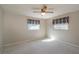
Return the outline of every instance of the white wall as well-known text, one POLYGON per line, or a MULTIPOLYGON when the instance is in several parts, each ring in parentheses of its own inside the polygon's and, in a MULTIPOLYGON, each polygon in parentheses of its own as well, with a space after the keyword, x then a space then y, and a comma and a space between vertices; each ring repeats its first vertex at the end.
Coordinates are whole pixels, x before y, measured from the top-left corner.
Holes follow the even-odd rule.
POLYGON ((47 28, 48 32, 47 33, 48 37, 52 36, 56 37, 56 40, 61 40, 71 43, 78 45, 79 45, 79 11, 75 11, 77 12, 68 13, 63 15, 56 16, 58 17, 51 18, 51 19, 47 20, 48 25, 47 28), (55 30, 53 29, 52 20, 53 19, 63 17, 65 16, 69 16, 69 30, 68 31, 62 30, 63 31, 57 30, 55 30))
MULTIPOLYGON (((3 17, 4 22, 4 29, 3 27, 4 31, 3 35, 5 35, 3 37, 3 42, 4 46, 10 44, 17 43, 21 41, 27 41, 38 40, 42 38, 45 38, 47 34, 48 38, 49 36, 53 36, 56 37, 56 40, 61 40, 69 42, 74 44, 79 45, 79 11, 75 12, 69 13, 55 17, 51 19, 46 20, 48 21, 44 20, 41 19, 41 29, 36 31, 32 31, 28 30, 27 25, 27 19, 31 17, 27 17, 19 15, 18 15, 8 12, 5 11, 4 14, 4 19, 3 17), (64 31, 54 30, 52 24, 52 19, 63 17, 65 16, 69 16, 69 30, 68 31, 64 31)), ((0 27, 0 32, 2 32, 2 26, 1 26, 0 27)), ((2 17, 1 14, 1 11, 0 13, 0 18, 1 16, 2 17)), ((1 19, 3 18, 1 18, 0 21, 1 22, 1 19)), ((35 19, 37 18, 32 18, 35 19)), ((2 37, 2 35, 0 35, 1 36, 2 37)), ((1 40, 2 38, 0 38, 1 40)), ((3 25, 1 24, 0 22, 0 24, 3 25)))
MULTIPOLYGON (((41 19, 40 22, 41 20, 41 26, 40 30, 33 31, 29 30, 28 31, 27 24, 27 19, 31 18, 30 17, 26 17, 24 16, 18 15, 11 13, 5 11, 4 14, 4 42, 3 40, 4 45, 15 43, 17 43, 21 41, 26 41, 37 40, 45 37, 45 24, 44 20, 41 19)), ((32 19, 37 19, 35 18, 34 18, 32 19)))
POLYGON ((2 27, 3 25, 2 26, 3 22, 2 24, 3 20, 2 22, 3 18, 3 12, 1 6, 0 8, 0 53, 2 53, 2 36, 3 32, 2 31, 2 27))

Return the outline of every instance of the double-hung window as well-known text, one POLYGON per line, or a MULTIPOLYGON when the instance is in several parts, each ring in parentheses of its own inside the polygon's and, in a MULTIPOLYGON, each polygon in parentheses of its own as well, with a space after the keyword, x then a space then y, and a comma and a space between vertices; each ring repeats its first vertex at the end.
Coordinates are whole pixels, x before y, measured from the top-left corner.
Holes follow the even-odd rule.
POLYGON ((66 17, 55 19, 52 21, 54 29, 63 30, 68 30, 69 28, 69 16, 66 17))
POLYGON ((29 30, 39 30, 40 28, 40 20, 38 20, 28 19, 27 21, 27 25, 29 30))

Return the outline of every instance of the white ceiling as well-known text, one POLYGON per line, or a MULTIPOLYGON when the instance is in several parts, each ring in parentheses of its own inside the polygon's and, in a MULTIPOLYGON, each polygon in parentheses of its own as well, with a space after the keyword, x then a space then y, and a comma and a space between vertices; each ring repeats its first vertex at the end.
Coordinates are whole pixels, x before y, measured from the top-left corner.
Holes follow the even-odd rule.
POLYGON ((4 10, 15 13, 22 15, 29 16, 33 17, 46 19, 49 18, 57 16, 65 13, 77 11, 79 10, 79 4, 49 4, 47 5, 49 9, 50 8, 54 8, 54 10, 51 10, 55 13, 51 14, 47 14, 43 16, 40 15, 40 13, 33 13, 33 8, 41 8, 42 6, 42 4, 6 4, 8 5, 5 4, 0 6, 3 8, 4 8, 4 10))

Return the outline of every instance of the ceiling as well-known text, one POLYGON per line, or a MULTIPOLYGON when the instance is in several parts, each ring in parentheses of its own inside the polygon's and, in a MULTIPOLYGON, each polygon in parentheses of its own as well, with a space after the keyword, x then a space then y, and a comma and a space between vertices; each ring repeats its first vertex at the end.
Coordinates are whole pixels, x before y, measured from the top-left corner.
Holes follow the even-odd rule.
POLYGON ((49 4, 47 5, 49 9, 50 8, 55 8, 51 11, 55 12, 51 14, 47 14, 43 16, 42 17, 40 13, 33 13, 33 8, 41 8, 42 6, 42 4, 4 4, 0 6, 2 7, 2 8, 7 11, 15 13, 21 15, 34 17, 38 18, 42 18, 45 19, 53 17, 64 14, 65 13, 77 11, 79 10, 79 4, 49 4))

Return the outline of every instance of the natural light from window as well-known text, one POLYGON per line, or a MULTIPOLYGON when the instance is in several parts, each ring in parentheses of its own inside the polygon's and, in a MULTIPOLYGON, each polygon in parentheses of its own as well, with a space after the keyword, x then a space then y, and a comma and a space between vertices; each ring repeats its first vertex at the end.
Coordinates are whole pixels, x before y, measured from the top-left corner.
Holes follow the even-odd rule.
POLYGON ((40 25, 38 24, 39 25, 35 24, 28 24, 28 29, 31 30, 39 30, 40 29, 40 25))
POLYGON ((68 30, 68 25, 70 24, 65 23, 67 24, 56 24, 54 25, 54 29, 64 30, 68 30))
POLYGON ((43 42, 51 42, 55 40, 57 38, 54 36, 49 36, 51 37, 43 40, 41 41, 43 42))

